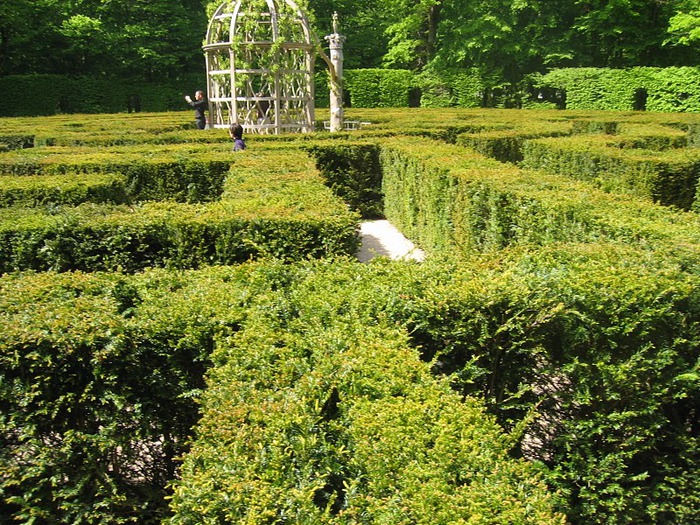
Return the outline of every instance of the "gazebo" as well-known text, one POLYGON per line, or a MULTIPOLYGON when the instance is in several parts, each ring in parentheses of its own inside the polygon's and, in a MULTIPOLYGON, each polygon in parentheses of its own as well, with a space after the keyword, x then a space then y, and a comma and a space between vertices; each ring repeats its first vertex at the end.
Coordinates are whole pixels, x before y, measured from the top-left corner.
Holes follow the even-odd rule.
POLYGON ((308 19, 293 0, 237 0, 224 2, 212 16, 208 27, 204 49, 206 60, 210 126, 223 129, 236 121, 249 133, 309 132, 314 130, 314 66, 316 51, 308 19))

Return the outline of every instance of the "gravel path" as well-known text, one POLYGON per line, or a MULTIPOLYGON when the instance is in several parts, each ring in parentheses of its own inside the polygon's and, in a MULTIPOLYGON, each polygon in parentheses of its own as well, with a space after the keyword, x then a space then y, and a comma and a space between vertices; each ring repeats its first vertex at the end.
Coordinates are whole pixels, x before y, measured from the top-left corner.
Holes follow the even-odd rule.
POLYGON ((358 259, 362 262, 366 262, 377 256, 384 256, 394 259, 409 259, 419 261, 424 259, 424 252, 418 248, 387 220, 379 220, 375 221, 368 221, 361 223, 361 231, 362 245, 357 255, 358 259))

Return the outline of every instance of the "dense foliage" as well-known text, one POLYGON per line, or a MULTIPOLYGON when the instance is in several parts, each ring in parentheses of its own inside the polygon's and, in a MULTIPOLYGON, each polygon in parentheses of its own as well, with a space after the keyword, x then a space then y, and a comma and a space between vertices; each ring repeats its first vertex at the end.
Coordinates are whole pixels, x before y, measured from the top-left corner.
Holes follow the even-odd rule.
POLYGON ((700 112, 700 69, 696 67, 676 67, 660 68, 639 67, 628 69, 579 68, 554 70, 536 80, 534 84, 551 98, 557 106, 572 109, 623 110, 645 110, 661 112, 674 112, 685 111, 700 112))
POLYGON ((177 80, 170 80, 162 78, 152 82, 144 82, 132 79, 117 79, 105 76, 82 76, 47 74, 17 75, 0 76, 0 89, 8 93, 22 93, 21 97, 13 97, 13 103, 4 105, 0 110, 2 116, 46 115, 80 113, 107 113, 178 110, 183 107, 183 93, 204 85, 206 76, 203 70, 199 73, 186 75, 177 80))
MULTIPOLYGON (((505 0, 484 3, 473 0, 378 0, 310 0, 305 6, 315 17, 318 36, 330 33, 332 12, 339 12, 342 32, 347 36, 345 52, 347 70, 382 67, 455 73, 475 68, 490 88, 519 81, 527 74, 563 67, 689 66, 699 63, 697 4, 692 0, 579 1, 505 0)), ((51 0, 3 0, 0 24, 0 76, 31 73, 124 78, 140 81, 184 80, 184 74, 201 74, 204 64, 201 45, 206 31, 208 16, 218 1, 193 0, 113 1, 86 0, 58 3, 51 0)))
MULTIPOLYGON (((345 70, 344 95, 346 105, 358 108, 415 107, 435 108, 442 107, 506 107, 531 109, 644 110, 663 112, 700 112, 700 67, 675 67, 661 68, 639 67, 628 69, 587 68, 554 69, 545 75, 532 75, 525 81, 493 87, 478 70, 443 71, 427 70, 419 73, 408 70, 382 69, 345 70)), ((28 96, 13 103, 0 107, 0 116, 27 116, 81 113, 161 111, 182 108, 182 81, 143 83, 131 81, 116 81, 106 78, 83 77, 75 78, 62 75, 12 75, 0 78, 0 91, 20 90, 28 96), (79 90, 81 97, 73 96, 79 90)), ((315 107, 329 106, 328 74, 322 71, 315 76, 315 107)), ((188 78, 186 85, 204 86, 204 73, 188 78)))
POLYGON ((175 2, 167 0, 128 2, 124 1, 104 2, 97 0, 81 0, 74 2, 55 2, 51 0, 15 0, 2 3, 3 18, 0 22, 0 74, 52 73, 78 75, 112 76, 150 81, 178 77, 183 74, 202 71, 203 63, 200 47, 207 20, 202 0, 182 0, 175 2))
MULTIPOLYGON (((426 107, 527 107, 537 101, 575 109, 647 109, 655 111, 698 111, 697 71, 686 69, 700 64, 697 6, 693 0, 582 1, 502 0, 487 3, 470 0, 378 0, 309 0, 301 3, 312 19, 319 41, 332 30, 332 13, 339 12, 345 42, 346 100, 357 107, 419 106, 426 107), (554 71, 543 83, 538 76, 554 71), (641 71, 645 68, 661 68, 661 72, 641 71)), ((16 101, 3 105, 0 115, 46 115, 60 113, 173 110, 183 105, 182 95, 205 87, 204 57, 201 47, 209 17, 220 1, 193 0, 140 2, 83 0, 58 5, 51 0, 4 0, 0 25, 0 87, 16 101)), ((327 75, 323 60, 316 65, 318 105, 327 105, 327 75)))
MULTIPOLYGON (((464 400, 443 382, 436 382, 407 341, 405 331, 397 327, 400 315, 390 304, 406 294, 422 284, 413 280, 411 268, 360 268, 356 263, 340 262, 293 268, 267 267, 253 278, 258 293, 249 302, 249 314, 236 335, 219 339, 203 405, 204 413, 197 439, 175 487, 173 524, 259 523, 274 521, 311 524, 398 523, 437 524, 464 520, 476 524, 556 524, 563 520, 551 512, 551 500, 534 465, 508 458, 509 440, 473 398, 464 400)), ((414 277, 419 281, 427 276, 421 271, 414 277)))
POLYGON ((144 524, 292 523, 315 525, 420 523, 527 524, 694 524, 700 519, 699 422, 700 220, 697 213, 700 119, 692 114, 503 110, 349 110, 349 118, 371 123, 358 132, 248 137, 248 150, 232 154, 225 130, 189 131, 189 112, 0 120, 0 228, 9 241, 1 243, 0 314, 0 521, 23 523, 144 524), (385 215, 428 252, 427 262, 354 261, 356 214, 385 215), (56 267, 17 272, 14 263, 55 257, 56 267), (171 235, 170 262, 156 261, 157 235, 171 235))

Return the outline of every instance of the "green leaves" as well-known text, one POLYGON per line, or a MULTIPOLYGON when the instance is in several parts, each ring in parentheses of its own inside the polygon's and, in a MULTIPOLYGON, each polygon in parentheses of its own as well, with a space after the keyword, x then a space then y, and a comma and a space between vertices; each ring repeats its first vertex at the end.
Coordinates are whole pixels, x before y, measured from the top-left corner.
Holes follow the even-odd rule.
POLYGON ((305 152, 264 148, 238 159, 236 172, 231 172, 230 152, 183 145, 175 148, 118 148, 110 153, 71 155, 71 150, 58 151, 56 156, 40 155, 39 164, 8 161, 4 170, 17 173, 60 173, 64 176, 30 175, 26 180, 8 184, 6 201, 33 204, 56 197, 52 208, 0 208, 0 229, 5 240, 0 258, 1 271, 27 269, 132 271, 154 266, 189 268, 210 264, 228 264, 244 261, 251 257, 274 257, 289 260, 338 254, 352 254, 357 250, 356 215, 326 187, 305 152), (114 181, 106 172, 119 172, 122 176, 114 191, 99 191, 101 181, 114 181), (72 173, 72 183, 79 188, 65 187, 64 179, 72 173), (76 200, 107 201, 104 205, 72 202, 76 200), (118 206, 109 203, 126 201, 134 204, 118 206), (79 192, 81 179, 87 187, 79 192), (20 191, 12 193, 12 186, 18 187, 20 191))
POLYGON ((101 149, 56 147, 3 153, 3 170, 28 177, 15 185, 28 189, 42 177, 57 186, 62 172, 81 182, 82 175, 125 170, 132 191, 151 196, 222 195, 219 202, 144 202, 127 207, 114 205, 55 206, 41 214, 18 208, 0 210, 6 220, 3 234, 25 228, 26 237, 0 243, 22 265, 42 257, 65 269, 80 260, 91 270, 104 263, 154 265, 164 253, 174 265, 202 267, 197 271, 145 269, 132 273, 8 273, 0 278, 0 489, 7 519, 80 523, 268 523, 272 521, 317 524, 563 523, 600 523, 692 523, 699 514, 697 464, 699 311, 696 216, 637 198, 597 190, 591 183, 489 159, 474 148, 513 162, 519 152, 555 164, 554 139, 540 136, 572 134, 560 144, 582 145, 577 174, 592 168, 596 147, 629 158, 647 154, 638 146, 661 148, 652 167, 669 151, 684 160, 683 147, 696 141, 696 119, 690 115, 569 114, 563 121, 561 112, 382 110, 355 113, 374 122, 357 142, 353 131, 331 139, 259 137, 233 163, 218 134, 157 133, 170 116, 149 117, 139 133, 149 140, 145 146, 113 147, 126 134, 120 124, 105 134, 101 118, 53 117, 37 136, 76 144, 87 139, 101 149), (434 254, 422 264, 327 257, 355 250, 357 217, 322 182, 369 209, 377 200, 379 176, 387 214, 434 254), (275 258, 227 266, 254 253, 275 258))
POLYGON ((406 107, 410 104, 408 98, 413 81, 413 77, 411 73, 405 70, 365 69, 354 71, 346 71, 344 86, 350 94, 353 107, 363 108, 392 107, 406 107))
POLYGON ((700 40, 700 10, 686 12, 677 12, 669 21, 668 32, 672 35, 668 41, 673 41, 683 45, 693 45, 700 40))
POLYGON ((464 401, 443 383, 434 381, 427 366, 419 361, 397 325, 403 296, 413 288, 420 289, 425 273, 412 271, 411 267, 367 266, 338 261, 332 265, 324 263, 283 268, 285 287, 266 290, 255 297, 248 317, 237 335, 222 341, 213 355, 217 366, 209 372, 209 388, 203 399, 204 414, 194 446, 184 465, 182 478, 175 484, 172 523, 214 523, 218 520, 260 523, 270 519, 293 519, 303 523, 354 523, 360 520, 389 524, 401 520, 419 523, 445 523, 469 519, 476 523, 560 523, 532 469, 523 462, 507 459, 504 437, 474 399, 464 401))

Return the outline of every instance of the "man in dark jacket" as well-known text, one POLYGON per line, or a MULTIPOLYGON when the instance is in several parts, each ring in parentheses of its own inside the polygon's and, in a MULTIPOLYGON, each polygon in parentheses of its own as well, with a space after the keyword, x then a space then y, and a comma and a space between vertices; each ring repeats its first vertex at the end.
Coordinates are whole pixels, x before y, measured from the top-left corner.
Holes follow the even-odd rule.
POLYGON ((194 108, 195 122, 196 127, 201 130, 205 129, 207 120, 206 118, 207 102, 204 98, 204 92, 198 89, 195 94, 195 101, 189 95, 185 95, 185 99, 188 104, 194 108))

